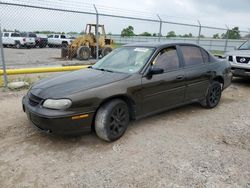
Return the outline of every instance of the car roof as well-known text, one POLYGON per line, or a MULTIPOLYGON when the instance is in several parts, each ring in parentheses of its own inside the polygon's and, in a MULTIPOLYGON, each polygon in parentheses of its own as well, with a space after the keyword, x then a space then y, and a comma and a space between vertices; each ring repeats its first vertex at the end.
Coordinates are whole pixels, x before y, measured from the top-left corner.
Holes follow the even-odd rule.
POLYGON ((163 42, 155 42, 151 43, 147 42, 144 43, 134 43, 123 45, 126 47, 141 47, 156 48, 161 48, 170 46, 179 45, 188 45, 192 46, 201 47, 193 43, 179 43, 163 42))

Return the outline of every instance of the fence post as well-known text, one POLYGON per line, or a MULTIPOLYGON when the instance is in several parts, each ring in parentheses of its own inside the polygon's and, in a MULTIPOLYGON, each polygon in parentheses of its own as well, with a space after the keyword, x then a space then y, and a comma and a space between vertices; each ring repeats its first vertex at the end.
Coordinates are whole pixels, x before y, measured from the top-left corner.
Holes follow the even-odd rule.
POLYGON ((94 7, 96 14, 96 26, 95 30, 96 36, 96 60, 100 59, 99 58, 99 40, 98 42, 99 36, 99 32, 98 34, 99 28, 99 14, 97 9, 94 3, 94 7))
POLYGON ((157 16, 159 20, 160 23, 158 37, 158 41, 160 42, 162 34, 162 20, 158 14, 157 15, 157 16))
MULTIPOLYGON (((1 25, 0 27, 0 46, 1 50, 0 48, 1 58, 3 71, 4 75, 3 73, 4 83, 4 87, 7 88, 8 80, 6 70, 6 66, 5 61, 3 47, 2 34, 1 25)), ((1 82, 0 85, 1 87, 1 82)))
POLYGON ((224 52, 228 51, 227 50, 228 41, 230 29, 229 28, 227 25, 225 25, 227 29, 226 35, 226 39, 225 43, 224 52))
POLYGON ((201 29, 202 26, 201 25, 199 20, 197 20, 199 25, 199 29, 198 38, 197 44, 199 45, 200 43, 201 29))

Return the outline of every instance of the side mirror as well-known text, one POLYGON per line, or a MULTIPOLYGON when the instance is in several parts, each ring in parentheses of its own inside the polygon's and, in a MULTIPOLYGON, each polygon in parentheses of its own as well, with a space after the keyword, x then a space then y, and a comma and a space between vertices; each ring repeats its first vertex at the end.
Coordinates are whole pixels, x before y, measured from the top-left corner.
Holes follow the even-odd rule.
POLYGON ((156 75, 154 74, 160 74, 164 73, 164 70, 161 68, 152 67, 149 69, 148 76, 156 75))

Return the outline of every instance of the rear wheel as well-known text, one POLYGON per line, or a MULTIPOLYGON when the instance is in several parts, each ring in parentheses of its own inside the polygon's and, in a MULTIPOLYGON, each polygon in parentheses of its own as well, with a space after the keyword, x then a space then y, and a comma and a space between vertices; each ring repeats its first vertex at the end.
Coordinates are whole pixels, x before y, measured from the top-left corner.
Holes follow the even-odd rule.
POLYGON ((119 99, 115 99, 101 106, 98 111, 96 115, 95 122, 95 130, 98 137, 104 140, 109 142, 114 141, 120 138, 125 132, 127 128, 129 121, 129 113, 127 104, 123 101, 119 99))
POLYGON ((220 83, 218 81, 214 81, 210 84, 205 100, 201 102, 201 105, 204 107, 209 108, 213 108, 218 105, 218 104, 220 100, 222 91, 222 87, 220 83))
POLYGON ((21 45, 19 41, 18 40, 15 44, 15 47, 18 49, 22 48, 21 47, 21 45))
POLYGON ((77 51, 77 58, 80 60, 88 60, 90 58, 91 52, 89 47, 85 46, 81 46, 77 51))

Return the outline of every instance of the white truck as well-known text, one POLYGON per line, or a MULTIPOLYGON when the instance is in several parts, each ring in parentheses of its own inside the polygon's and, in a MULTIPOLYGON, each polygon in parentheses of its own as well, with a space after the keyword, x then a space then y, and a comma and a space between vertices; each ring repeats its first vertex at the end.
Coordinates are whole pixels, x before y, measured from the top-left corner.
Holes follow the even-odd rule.
POLYGON ((21 34, 17 32, 3 32, 2 39, 4 48, 5 47, 14 47, 19 48, 23 47, 30 48, 35 46, 35 39, 30 37, 25 37, 21 36, 21 34))
POLYGON ((231 70, 234 76, 237 77, 250 77, 250 40, 248 40, 235 50, 230 52, 228 52, 225 54, 227 59, 231 64, 231 70))
POLYGON ((61 34, 52 34, 54 35, 49 35, 48 38, 48 46, 51 47, 62 47, 64 45, 70 45, 73 40, 74 39, 70 39, 65 36, 67 35, 61 34))

